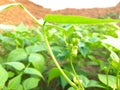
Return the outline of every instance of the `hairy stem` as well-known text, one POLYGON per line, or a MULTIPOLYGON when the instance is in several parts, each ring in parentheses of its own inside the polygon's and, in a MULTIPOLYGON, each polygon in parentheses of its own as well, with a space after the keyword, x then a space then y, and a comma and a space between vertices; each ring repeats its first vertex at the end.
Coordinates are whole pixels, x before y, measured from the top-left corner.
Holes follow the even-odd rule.
MULTIPOLYGON (((45 43, 46 43, 48 50, 55 64, 63 76, 70 85, 76 90, 79 88, 75 85, 76 84, 72 82, 64 72, 58 63, 54 55, 53 54, 52 50, 51 49, 48 41, 47 38, 44 28, 45 22, 42 26, 35 17, 21 4, 19 3, 13 3, 15 4, 10 4, 2 7, 2 10, 0 10, 1 11, 8 9, 15 6, 19 6, 29 15, 30 15, 31 18, 41 27, 42 27, 44 34, 45 43)), ((38 34, 39 34, 39 33, 38 32, 38 34)))
POLYGON ((79 88, 82 90, 84 90, 84 88, 81 82, 80 81, 78 76, 74 68, 72 61, 72 56, 70 56, 70 64, 73 72, 78 82, 79 88))
POLYGON ((77 87, 68 77, 64 72, 58 63, 51 49, 47 38, 46 33, 44 29, 44 25, 43 28, 45 42, 47 46, 49 52, 55 64, 63 76, 66 80, 73 88, 77 89, 77 87))
POLYGON ((40 26, 42 26, 38 21, 29 11, 30 10, 28 10, 20 3, 12 3, 14 4, 10 4, 1 6, 0 11, 0 12, 8 9, 15 6, 18 6, 24 10, 35 22, 37 24, 40 26))

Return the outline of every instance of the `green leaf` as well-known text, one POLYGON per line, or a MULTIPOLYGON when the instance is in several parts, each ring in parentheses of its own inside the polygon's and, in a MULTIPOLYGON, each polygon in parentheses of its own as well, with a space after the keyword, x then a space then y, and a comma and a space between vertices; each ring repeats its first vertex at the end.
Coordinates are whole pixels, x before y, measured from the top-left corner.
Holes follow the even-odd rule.
POLYGON ((85 57, 86 57, 89 52, 89 48, 83 43, 81 42, 78 44, 79 48, 78 49, 81 54, 85 57))
MULTIPOLYGON (((4 63, 6 61, 3 59, 4 58, 0 56, 0 63, 4 63)), ((1 53, 1 52, 0 51, 0 53, 1 53)))
POLYGON ((29 58, 29 62, 31 62, 35 68, 41 72, 43 71, 45 64, 44 57, 40 54, 33 53, 31 54, 30 54, 29 58))
POLYGON ((103 84, 99 82, 94 80, 90 80, 88 84, 87 83, 87 87, 96 87, 101 88, 105 88, 107 87, 103 84))
POLYGON ((5 86, 2 90, 7 90, 9 89, 5 86))
POLYGON ((88 55, 88 57, 91 61, 89 62, 95 65, 99 65, 100 63, 100 62, 97 58, 92 55, 88 55))
POLYGON ((49 14, 45 16, 44 20, 48 22, 59 23, 60 23, 64 24, 62 23, 67 24, 94 24, 107 23, 116 22, 120 22, 120 20, 106 19, 101 19, 91 18, 80 16, 66 15, 54 15, 56 14, 52 15, 54 14, 49 14))
POLYGON ((43 78, 42 74, 37 70, 33 68, 26 68, 24 72, 24 73, 32 75, 36 75, 40 77, 41 78, 43 78))
POLYGON ((7 60, 10 61, 18 61, 26 59, 28 55, 27 54, 24 49, 20 48, 18 48, 14 50, 9 53, 7 60))
POLYGON ((21 80, 21 78, 22 74, 19 75, 13 78, 8 82, 8 86, 9 90, 17 90, 20 84, 21 80))
POLYGON ((6 82, 8 78, 8 74, 6 70, 1 66, 3 65, 0 65, 0 89, 2 89, 4 87, 5 83, 6 82))
POLYGON ((51 80, 61 75, 60 71, 56 68, 54 68, 50 70, 48 79, 48 83, 50 83, 51 80))
MULTIPOLYGON (((61 76, 61 74, 58 68, 54 68, 50 70, 48 74, 48 82, 49 84, 51 80, 59 76, 61 76)), ((72 74, 66 70, 62 70, 66 73, 65 74, 69 76, 69 77, 73 75, 72 74)))
POLYGON ((119 67, 119 63, 118 63, 115 61, 111 61, 112 66, 118 70, 120 70, 119 67))
POLYGON ((116 89, 117 88, 116 85, 116 77, 111 75, 108 75, 108 85, 107 84, 107 77, 106 79, 107 76, 103 74, 98 74, 98 77, 100 81, 104 84, 112 88, 112 89, 116 89))
POLYGON ((28 27, 27 27, 22 23, 16 27, 16 31, 23 32, 28 31, 28 27))
POLYGON ((53 28, 55 28, 57 30, 62 31, 60 32, 65 31, 65 29, 57 25, 53 24, 48 24, 46 25, 48 29, 46 30, 49 30, 53 28))
POLYGON ((70 36, 72 34, 73 36, 73 33, 75 30, 74 26, 72 25, 69 26, 65 29, 67 29, 65 34, 66 36, 70 36))
POLYGON ((82 75, 79 76, 81 82, 83 83, 84 87, 87 87, 88 82, 89 84, 89 79, 86 77, 82 75))
POLYGON ((5 64, 10 66, 17 70, 21 70, 25 68, 24 64, 23 64, 19 62, 9 62, 5 63, 5 64))
POLYGON ((103 84, 97 81, 93 80, 89 80, 86 76, 82 75, 81 76, 80 74, 79 79, 83 84, 85 88, 94 87, 102 88, 106 88, 107 87, 103 84))
POLYGON ((16 74, 10 71, 8 73, 9 78, 11 78, 16 74))
POLYGON ((110 56, 112 60, 111 63, 114 68, 118 69, 119 65, 119 62, 120 60, 118 56, 115 52, 111 50, 111 52, 110 56))
POLYGON ((23 83, 24 89, 26 90, 30 90, 38 86, 38 84, 40 80, 41 79, 35 78, 30 78, 26 79, 23 83))
POLYGON ((70 87, 66 90, 76 90, 72 87, 70 87))
POLYGON ((112 60, 118 63, 119 63, 120 60, 117 54, 113 51, 111 51, 110 58, 111 56, 112 60))
POLYGON ((64 89, 65 87, 68 83, 63 76, 60 76, 60 80, 62 88, 64 89))
POLYGON ((60 46, 52 46, 51 48, 55 56, 58 60, 63 60, 67 58, 69 54, 69 53, 68 49, 64 48, 60 46))
POLYGON ((120 38, 115 38, 110 36, 106 36, 107 39, 101 40, 102 42, 111 46, 119 50, 120 50, 120 38))
POLYGON ((97 42, 98 40, 99 42, 99 38, 97 36, 93 36, 89 38, 88 37, 88 42, 93 43, 97 42))
POLYGON ((29 53, 34 53, 44 51, 47 49, 42 45, 32 45, 34 46, 30 46, 26 47, 26 48, 27 53, 31 54, 29 53))
POLYGON ((22 85, 19 85, 17 89, 18 90, 24 90, 22 85))

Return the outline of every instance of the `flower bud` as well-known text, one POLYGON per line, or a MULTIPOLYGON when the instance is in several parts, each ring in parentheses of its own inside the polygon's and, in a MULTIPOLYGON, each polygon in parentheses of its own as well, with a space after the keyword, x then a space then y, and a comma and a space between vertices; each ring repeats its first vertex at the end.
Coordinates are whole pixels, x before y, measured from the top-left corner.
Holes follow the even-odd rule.
POLYGON ((72 56, 76 57, 77 55, 78 50, 78 46, 73 46, 71 53, 72 53, 72 56))

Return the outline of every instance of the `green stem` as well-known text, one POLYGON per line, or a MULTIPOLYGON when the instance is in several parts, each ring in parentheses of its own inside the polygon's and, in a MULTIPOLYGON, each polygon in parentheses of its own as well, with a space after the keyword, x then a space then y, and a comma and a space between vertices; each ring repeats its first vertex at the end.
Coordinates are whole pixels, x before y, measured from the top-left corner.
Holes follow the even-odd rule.
POLYGON ((20 3, 14 3, 12 4, 5 5, 4 4, 3 9, 0 10, 0 12, 10 8, 16 6, 18 6, 24 10, 35 22, 37 24, 40 26, 42 26, 38 21, 26 8, 20 3))
POLYGON ((30 65, 30 64, 29 62, 25 68, 24 68, 20 74, 24 74, 25 69, 29 67, 30 65))
POLYGON ((84 88, 81 82, 80 81, 78 76, 74 68, 72 61, 72 56, 70 56, 70 64, 73 72, 77 80, 80 87, 78 87, 82 90, 84 90, 84 88))
POLYGON ((106 76, 107 86, 107 90, 109 90, 109 81, 108 76, 110 68, 111 67, 110 64, 109 65, 106 71, 105 70, 106 76))
POLYGON ((42 27, 42 26, 38 21, 27 9, 21 4, 18 5, 22 8, 23 8, 24 11, 35 21, 35 23, 42 27))
POLYGON ((117 71, 116 80, 116 84, 117 90, 119 87, 119 79, 118 75, 119 73, 117 71))
POLYGON ((31 16, 36 23, 42 27, 44 34, 45 43, 46 43, 48 50, 55 64, 63 76, 67 81, 70 85, 76 89, 77 89, 77 86, 69 79, 61 68, 53 54, 53 53, 51 49, 48 41, 47 38, 44 28, 44 26, 46 22, 45 21, 43 25, 41 25, 35 17, 25 8, 24 7, 22 4, 19 4, 20 6, 21 7, 31 16))
POLYGON ((116 76, 116 86, 118 90, 120 90, 120 83, 119 76, 120 70, 119 72, 120 68, 120 61, 118 67, 118 68, 116 76))
MULTIPOLYGON (((44 34, 45 43, 46 43, 48 50, 55 64, 63 76, 72 87, 76 90, 79 88, 74 84, 76 83, 74 83, 69 79, 60 66, 57 61, 54 55, 53 54, 52 50, 51 49, 48 41, 47 38, 44 28, 45 22, 42 26, 35 17, 26 9, 23 5, 19 3, 14 3, 16 4, 12 4, 6 5, 8 6, 3 9, 4 10, 14 6, 20 6, 26 13, 30 15, 31 18, 32 16, 32 18, 38 25, 42 27, 44 34)), ((39 34, 39 33, 38 32, 38 34, 39 34)))
POLYGON ((109 86, 108 77, 108 73, 106 74, 107 86, 107 90, 109 90, 109 86))
POLYGON ((46 33, 44 29, 44 25, 43 28, 45 42, 47 46, 49 52, 55 64, 63 76, 66 80, 73 88, 77 89, 78 88, 68 77, 64 72, 58 63, 51 49, 47 38, 46 33))
POLYGON ((120 90, 120 81, 119 78, 120 80, 119 76, 120 78, 119 72, 120 74, 120 59, 119 61, 117 70, 116 79, 116 86, 118 90, 120 90))

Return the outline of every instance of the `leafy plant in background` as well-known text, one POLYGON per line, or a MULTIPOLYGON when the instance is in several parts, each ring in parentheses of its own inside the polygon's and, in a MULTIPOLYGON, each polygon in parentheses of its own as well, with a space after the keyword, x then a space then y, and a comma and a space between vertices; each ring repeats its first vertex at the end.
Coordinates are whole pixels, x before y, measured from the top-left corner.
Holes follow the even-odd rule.
POLYGON ((110 13, 104 16, 98 17, 101 18, 105 18, 103 19, 107 18, 120 19, 120 12, 116 13, 110 13))
POLYGON ((117 37, 118 38, 110 36, 106 36, 105 35, 106 39, 103 39, 102 42, 105 47, 110 51, 110 67, 114 68, 115 71, 113 77, 112 75, 108 75, 108 71, 106 77, 104 74, 100 80, 105 84, 106 84, 112 88, 113 90, 118 89, 119 90, 120 88, 120 79, 119 74, 120 70, 119 66, 120 68, 120 60, 119 55, 120 45, 119 47, 120 43, 120 31, 116 31, 117 37), (102 78, 105 78, 103 81, 102 78))
POLYGON ((0 69, 1 69, 0 73, 0 82, 1 80, 0 88, 4 90, 8 89, 23 90, 29 90, 37 87, 41 79, 44 79, 42 73, 45 67, 45 63, 44 56, 41 52, 43 52, 46 50, 40 42, 42 39, 43 38, 39 35, 36 35, 34 31, 35 30, 30 30, 22 24, 21 24, 17 27, 16 27, 15 31, 10 32, 4 31, 3 32, 0 37, 1 48, 3 49, 3 50, 0 55, 0 60, 1 64, 0 69), (8 81, 7 82, 7 83, 4 82, 8 81), (4 80, 3 78, 4 76, 4 80))
MULTIPOLYGON (((1 7, 0 9, 3 10, 17 5, 24 9, 34 20, 40 27, 41 28, 33 30, 33 32, 28 30, 28 28, 24 27, 21 23, 21 25, 17 27, 15 33, 14 31, 9 33, 7 32, 1 35, 0 38, 3 50, 3 53, 8 53, 7 55, 5 54, 1 57, 0 74, 0 84, 0 88, 5 90, 6 89, 16 89, 25 90, 23 89, 28 90, 36 88, 37 90, 37 86, 40 80, 44 78, 42 74, 41 74, 45 69, 45 60, 50 58, 50 60, 52 58, 53 61, 56 67, 56 68, 51 69, 49 72, 48 79, 48 84, 53 79, 59 76, 61 80, 63 88, 68 83, 71 87, 68 88, 68 90, 84 90, 85 88, 94 87, 105 88, 109 89, 110 88, 115 88, 113 89, 119 88, 119 73, 117 73, 116 85, 115 83, 111 86, 112 85, 107 82, 109 82, 108 78, 114 79, 114 77, 109 75, 107 71, 106 75, 98 74, 98 78, 102 83, 99 82, 94 80, 90 80, 85 76, 80 73, 78 75, 78 71, 76 71, 75 65, 77 61, 77 59, 86 57, 91 59, 95 62, 98 63, 90 54, 88 45, 89 45, 94 42, 98 42, 100 38, 103 38, 103 36, 98 34, 99 33, 94 33, 94 35, 90 37, 84 37, 87 33, 83 31, 83 33, 80 32, 80 30, 77 30, 79 26, 71 25, 74 24, 82 24, 81 26, 85 24, 88 24, 88 28, 91 27, 91 24, 100 24, 104 26, 104 23, 119 22, 120 22, 120 20, 106 19, 103 20, 101 19, 88 18, 79 16, 75 16, 53 15, 46 15, 44 19, 45 22, 41 25, 36 18, 29 13, 29 12, 23 5, 19 4, 11 4, 1 7), (67 62, 68 67, 65 65, 60 66, 59 61, 62 61, 60 60, 67 62), (60 24, 61 26, 53 24, 47 22, 50 22, 60 24), (63 24, 69 24, 68 26, 66 25, 62 25, 63 24), (39 29, 43 30, 40 33, 39 29), (46 44, 46 47, 42 47, 46 44), (49 55, 47 52, 48 49, 49 55), (52 56, 50 57, 48 55, 52 56), (7 45, 9 44, 10 46, 7 45)), ((117 29, 119 28, 112 24, 109 26, 114 28, 112 29, 117 29)), ((85 26, 82 28, 86 28, 85 26)))

